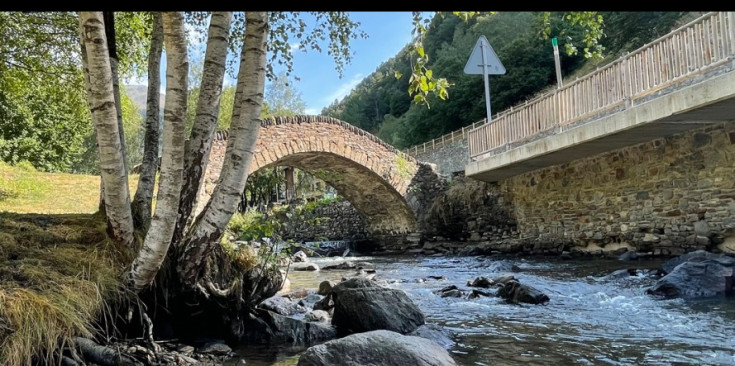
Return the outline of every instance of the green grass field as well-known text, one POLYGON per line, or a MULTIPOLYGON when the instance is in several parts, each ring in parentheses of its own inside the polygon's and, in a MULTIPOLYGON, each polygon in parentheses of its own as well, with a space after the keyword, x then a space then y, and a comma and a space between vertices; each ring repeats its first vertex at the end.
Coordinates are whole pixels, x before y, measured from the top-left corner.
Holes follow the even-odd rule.
MULTIPOLYGON (((60 173, 48 173, 35 171, 32 167, 20 166, 16 167, 0 162, 0 212, 55 214, 78 213, 93 213, 97 211, 99 200, 100 176, 60 173)), ((136 191, 138 175, 130 175, 129 182, 131 195, 136 191)))

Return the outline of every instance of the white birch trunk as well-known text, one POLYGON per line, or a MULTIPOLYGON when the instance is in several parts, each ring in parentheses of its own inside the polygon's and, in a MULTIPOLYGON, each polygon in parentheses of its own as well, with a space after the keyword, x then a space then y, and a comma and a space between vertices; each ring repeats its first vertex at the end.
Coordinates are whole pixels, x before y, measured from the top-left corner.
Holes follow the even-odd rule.
POLYGON ((246 28, 243 49, 246 72, 242 81, 244 84, 240 118, 232 121, 226 154, 220 178, 208 205, 197 219, 183 245, 183 249, 178 259, 177 270, 183 283, 193 286, 200 276, 204 261, 214 245, 218 242, 237 207, 240 195, 244 188, 252 159, 254 146, 257 139, 261 121, 260 116, 263 99, 267 47, 266 40, 268 24, 266 12, 246 12, 246 28))
POLYGON ((159 131, 160 89, 160 65, 163 42, 163 28, 160 12, 155 12, 154 16, 148 64, 148 79, 144 154, 137 188, 134 198, 133 212, 135 216, 135 224, 147 231, 151 218, 151 206, 156 173, 158 169, 158 160, 160 140, 159 131))
POLYGON ((186 149, 184 168, 185 174, 180 200, 179 215, 172 243, 177 246, 192 221, 192 211, 204 179, 215 128, 217 124, 220 106, 220 100, 225 69, 225 65, 229 42, 229 29, 232 16, 232 12, 214 12, 211 19, 203 68, 203 73, 195 119, 186 149))
POLYGON ((157 202, 151 225, 138 256, 133 263, 130 273, 131 281, 135 289, 139 290, 150 284, 154 279, 166 256, 172 237, 177 219, 183 171, 185 135, 186 101, 188 89, 188 68, 187 43, 184 31, 183 14, 176 12, 165 12, 162 16, 167 59, 166 84, 166 93, 164 111, 163 149, 161 161, 161 171, 157 202))
POLYGON ((117 115, 112 82, 112 76, 102 14, 101 12, 80 12, 79 17, 81 38, 86 50, 89 82, 89 99, 90 109, 95 127, 100 159, 102 184, 104 188, 105 207, 108 225, 108 233, 115 240, 130 246, 134 243, 133 228, 133 223, 130 205, 128 182, 118 127, 117 115))

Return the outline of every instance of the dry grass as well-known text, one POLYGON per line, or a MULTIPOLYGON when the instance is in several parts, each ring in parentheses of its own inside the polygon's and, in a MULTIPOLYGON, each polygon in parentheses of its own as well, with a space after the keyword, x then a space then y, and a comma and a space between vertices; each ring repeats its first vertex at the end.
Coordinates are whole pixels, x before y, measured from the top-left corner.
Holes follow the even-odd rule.
MULTIPOLYGON (((76 213, 93 213, 98 210, 100 177, 91 175, 39 172, 29 168, 13 167, 0 161, 0 212, 59 214, 76 213)), ((135 192, 139 175, 131 175, 129 179, 131 194, 135 192)))
POLYGON ((131 253, 121 250, 107 239, 105 218, 98 214, 77 214, 96 211, 99 192, 99 177, 80 175, 40 173, 28 168, 10 167, 0 162, 0 211, 13 211, 17 213, 0 212, 0 365, 17 365, 46 364, 52 359, 54 351, 71 342, 74 336, 91 336, 98 330, 112 326, 109 305, 130 298, 120 280, 126 264, 131 262, 131 253), (33 214, 28 212, 51 213, 55 215, 33 214))

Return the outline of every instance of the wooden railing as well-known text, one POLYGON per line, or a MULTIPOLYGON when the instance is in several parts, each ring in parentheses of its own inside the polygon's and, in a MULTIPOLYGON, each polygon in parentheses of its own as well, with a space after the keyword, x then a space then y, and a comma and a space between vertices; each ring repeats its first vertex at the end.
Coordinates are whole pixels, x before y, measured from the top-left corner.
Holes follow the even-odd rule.
POLYGON ((422 153, 436 149, 452 143, 459 140, 464 140, 468 138, 469 131, 470 131, 484 124, 484 120, 481 120, 470 125, 441 136, 432 140, 425 142, 419 145, 415 145, 404 150, 405 153, 415 157, 417 154, 422 153))
MULTIPOLYGON (((556 90, 543 94, 532 100, 497 114, 489 125, 480 121, 472 125, 472 129, 467 132, 463 129, 462 134, 468 133, 470 158, 474 158, 508 144, 532 138, 542 133, 553 133, 559 131, 562 127, 616 108, 627 108, 636 101, 659 90, 673 86, 703 72, 732 61, 735 51, 735 12, 717 12, 706 14, 598 70, 556 90)), ((436 140, 428 142, 436 146, 436 140)), ((407 151, 417 150, 418 146, 407 151)))

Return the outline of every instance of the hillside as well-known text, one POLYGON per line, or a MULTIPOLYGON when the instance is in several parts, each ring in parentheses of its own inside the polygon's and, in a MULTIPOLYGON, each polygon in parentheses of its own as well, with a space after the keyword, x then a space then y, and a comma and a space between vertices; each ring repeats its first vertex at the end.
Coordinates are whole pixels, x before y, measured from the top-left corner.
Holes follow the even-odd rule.
MULTIPOLYGON (((125 89, 129 97, 135 104, 140 112, 144 115, 146 110, 147 90, 147 85, 125 85, 125 89)), ((161 106, 164 106, 165 94, 161 93, 159 98, 161 106)))
MULTIPOLYGON (((410 64, 407 47, 379 66, 375 72, 365 78, 344 98, 323 109, 322 114, 338 118, 375 134, 385 141, 401 149, 421 143, 471 124, 485 117, 483 78, 477 75, 465 75, 463 69, 471 51, 480 35, 485 35, 507 70, 506 75, 493 75, 490 79, 492 110, 496 113, 531 98, 541 91, 556 84, 552 43, 540 37, 543 27, 541 12, 501 12, 494 15, 476 17, 466 22, 449 13, 438 14, 432 19, 424 41, 425 51, 429 58, 429 67, 436 76, 447 78, 452 85, 449 91, 449 99, 444 101, 430 96, 431 109, 413 103, 407 92, 410 64), (397 73, 403 75, 401 79, 394 77, 397 73)), ((550 34, 559 38, 562 73, 565 77, 575 76, 615 59, 624 52, 633 50, 666 33, 693 14, 683 12, 604 12, 603 16, 605 37, 601 40, 605 57, 601 60, 586 59, 581 48, 576 55, 568 55, 563 51, 567 45, 581 47, 585 34, 562 19, 564 13, 551 13, 550 34)))

